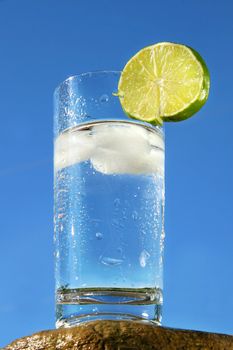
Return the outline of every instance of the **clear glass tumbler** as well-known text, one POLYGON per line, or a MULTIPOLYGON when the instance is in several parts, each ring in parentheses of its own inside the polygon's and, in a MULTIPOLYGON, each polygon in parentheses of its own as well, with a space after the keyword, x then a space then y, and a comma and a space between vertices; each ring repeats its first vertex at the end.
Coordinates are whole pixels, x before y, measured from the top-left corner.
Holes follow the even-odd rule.
POLYGON ((54 154, 54 204, 56 304, 56 327, 67 327, 87 321, 109 319, 151 320, 160 325, 161 318, 164 223, 164 136, 162 128, 131 119, 124 114, 119 99, 116 95, 120 72, 104 71, 72 76, 59 85, 55 91, 54 131, 55 135, 54 154))

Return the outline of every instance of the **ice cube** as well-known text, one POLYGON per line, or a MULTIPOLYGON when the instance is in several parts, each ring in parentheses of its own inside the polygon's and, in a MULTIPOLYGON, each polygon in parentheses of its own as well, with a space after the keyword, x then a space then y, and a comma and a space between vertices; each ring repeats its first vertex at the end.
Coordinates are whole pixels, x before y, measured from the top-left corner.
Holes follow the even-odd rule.
POLYGON ((164 146, 162 138, 158 134, 154 133, 149 130, 138 125, 109 123, 110 124, 100 124, 92 126, 91 130, 85 130, 74 132, 67 132, 59 136, 55 143, 55 157, 54 162, 56 170, 84 161, 90 160, 95 170, 105 174, 148 174, 157 172, 162 175, 164 170, 164 155, 163 150, 164 146))
POLYGON ((164 147, 162 139, 157 135, 137 125, 119 125, 109 126, 102 127, 98 130, 99 126, 93 128, 96 147, 95 151, 91 156, 91 161, 93 166, 96 170, 105 174, 122 174, 126 173, 135 174, 145 174, 157 172, 163 174, 163 169, 164 157, 162 149, 164 147))
POLYGON ((83 131, 79 133, 68 132, 60 135, 55 142, 55 148, 54 165, 56 171, 60 169, 89 159, 94 150, 94 146, 91 135, 88 131, 83 131))

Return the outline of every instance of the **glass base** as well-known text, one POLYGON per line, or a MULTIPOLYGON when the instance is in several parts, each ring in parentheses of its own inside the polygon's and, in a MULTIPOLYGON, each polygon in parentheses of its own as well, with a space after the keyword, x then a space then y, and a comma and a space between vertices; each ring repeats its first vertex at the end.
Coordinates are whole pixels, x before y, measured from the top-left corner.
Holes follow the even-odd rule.
POLYGON ((93 288, 65 289, 64 288, 57 291, 56 320, 56 328, 62 328, 71 327, 86 322, 101 320, 121 320, 144 321, 150 321, 158 325, 161 324, 162 298, 162 293, 161 289, 153 288, 130 289, 126 288, 93 288))

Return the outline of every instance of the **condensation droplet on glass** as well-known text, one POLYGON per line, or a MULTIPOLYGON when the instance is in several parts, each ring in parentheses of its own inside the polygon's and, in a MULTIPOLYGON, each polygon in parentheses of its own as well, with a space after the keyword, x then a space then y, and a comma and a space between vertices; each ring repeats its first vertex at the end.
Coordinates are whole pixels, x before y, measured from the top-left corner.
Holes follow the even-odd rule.
POLYGON ((76 97, 75 104, 76 105, 80 103, 80 99, 81 99, 79 96, 77 99, 76 97))
POLYGON ((141 253, 139 257, 139 261, 141 266, 142 267, 144 268, 147 264, 148 261, 150 257, 150 255, 147 250, 144 249, 141 253))
POLYGON ((100 103, 104 103, 109 101, 109 96, 107 94, 103 94, 99 99, 100 103))
POLYGON ((113 219, 112 221, 112 225, 115 226, 119 226, 119 220, 117 219, 113 219))
POLYGON ((120 199, 118 198, 117 197, 114 201, 114 206, 117 207, 120 205, 120 199))
POLYGON ((117 266, 123 263, 123 259, 111 258, 113 257, 100 256, 100 262, 105 265, 110 266, 117 266))
POLYGON ((118 228, 118 229, 123 228, 124 228, 124 225, 122 221, 117 219, 113 219, 112 222, 112 226, 114 226, 118 228))
POLYGON ((123 248, 122 247, 118 247, 117 250, 118 253, 122 254, 123 250, 123 248))
POLYGON ((161 268, 163 265, 163 256, 161 256, 159 260, 159 264, 161 268))
POLYGON ((59 213, 57 216, 58 219, 62 219, 65 215, 64 213, 59 213))
POLYGON ((96 232, 96 234, 95 235, 98 240, 101 240, 103 238, 103 234, 100 232, 96 232))
POLYGON ((138 218, 138 213, 135 209, 132 213, 132 218, 133 220, 137 220, 138 218))

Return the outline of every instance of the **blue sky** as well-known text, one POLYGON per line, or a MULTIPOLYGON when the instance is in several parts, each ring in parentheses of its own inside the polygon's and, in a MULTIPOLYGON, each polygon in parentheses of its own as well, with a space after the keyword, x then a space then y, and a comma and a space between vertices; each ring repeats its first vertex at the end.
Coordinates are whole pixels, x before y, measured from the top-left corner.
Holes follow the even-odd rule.
POLYGON ((211 92, 207 104, 195 117, 181 123, 166 125, 166 234, 164 284, 164 301, 163 324, 171 327, 195 329, 232 334, 233 327, 233 138, 232 98, 233 26, 232 22, 233 4, 232 0, 166 0, 162 1, 146 0, 120 0, 116 1, 102 0, 1 0, 0 5, 0 115, 1 121, 0 160, 0 347, 16 338, 44 329, 54 328, 53 212, 53 168, 52 163, 53 141, 53 114, 52 97, 54 88, 68 76, 87 71, 107 69, 120 70, 132 55, 145 46, 161 41, 171 41, 184 43, 193 47, 205 58, 211 74, 211 92))

